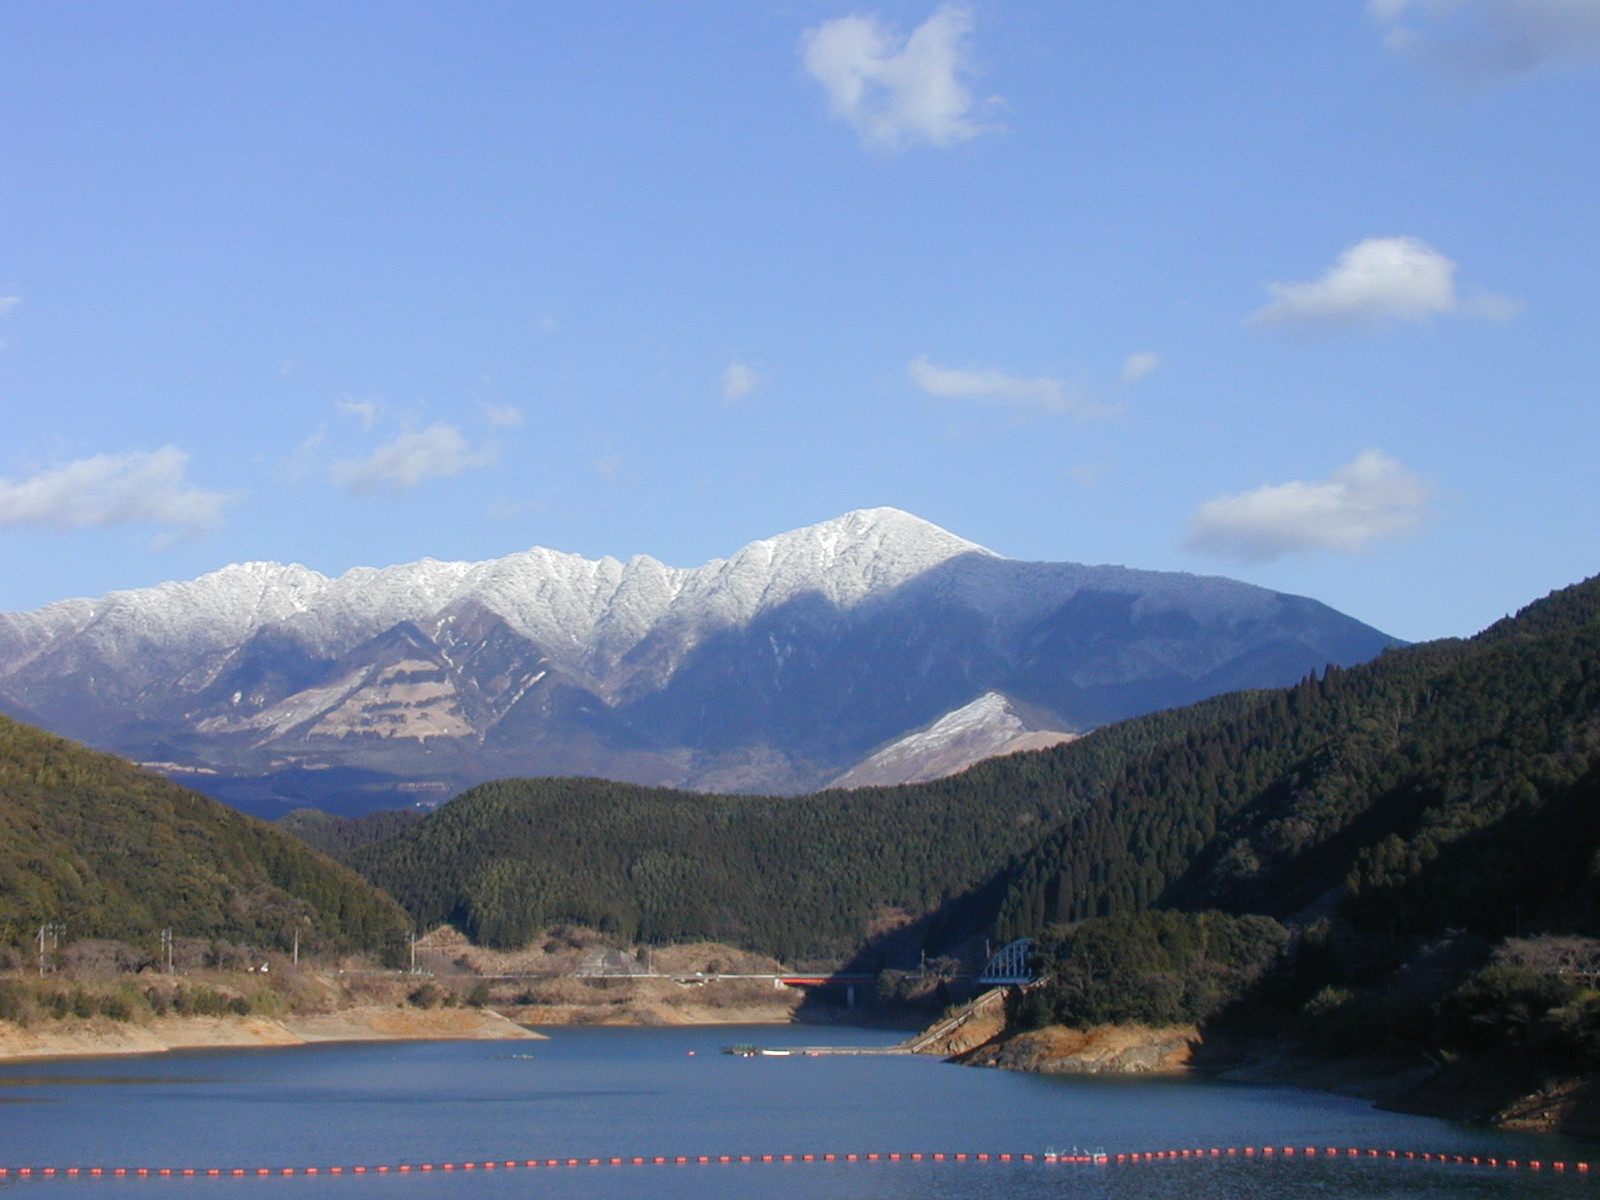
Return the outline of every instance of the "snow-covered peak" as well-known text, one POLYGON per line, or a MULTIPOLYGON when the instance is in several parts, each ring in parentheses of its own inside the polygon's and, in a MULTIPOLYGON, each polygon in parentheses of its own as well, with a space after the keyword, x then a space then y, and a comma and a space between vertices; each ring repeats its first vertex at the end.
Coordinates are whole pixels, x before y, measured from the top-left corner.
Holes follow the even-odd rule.
POLYGON ((817 555, 823 561, 834 561, 870 555, 881 560, 898 562, 911 569, 930 567, 956 555, 975 552, 991 556, 993 552, 910 513, 890 506, 854 510, 839 517, 753 543, 751 547, 772 546, 780 556, 797 552, 817 555))
POLYGON ((283 621, 317 601, 330 584, 326 576, 297 564, 249 562, 230 565, 188 581, 166 582, 152 587, 112 592, 97 600, 66 600, 23 616, 35 632, 49 638, 78 633, 104 648, 130 643, 204 650, 237 642, 262 625, 283 621))
POLYGON ((228 566, 193 580, 112 593, 96 601, 66 601, 0 621, 22 658, 64 635, 83 634, 110 660, 153 648, 201 652, 237 645, 267 625, 285 627, 322 652, 337 653, 402 621, 423 621, 463 602, 477 602, 553 652, 613 662, 663 622, 700 631, 745 623, 764 609, 813 592, 844 608, 890 589, 957 555, 991 552, 894 508, 872 508, 752 543, 731 556, 693 569, 672 568, 650 557, 592 559, 539 547, 479 563, 427 559, 383 568, 356 567, 333 579, 300 565, 252 562, 228 566))
POLYGON ((780 604, 806 592, 817 593, 838 606, 849 608, 871 595, 892 589, 958 555, 973 553, 992 555, 988 550, 901 510, 884 507, 852 511, 838 518, 751 543, 729 559, 713 561, 693 572, 684 593, 697 606, 710 606, 732 620, 745 620, 764 608, 780 604))

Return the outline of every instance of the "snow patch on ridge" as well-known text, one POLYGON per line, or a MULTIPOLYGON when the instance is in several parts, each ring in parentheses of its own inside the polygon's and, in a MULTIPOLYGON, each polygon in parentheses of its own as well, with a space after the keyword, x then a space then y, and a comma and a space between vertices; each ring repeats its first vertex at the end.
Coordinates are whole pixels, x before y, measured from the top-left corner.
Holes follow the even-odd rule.
POLYGON ((990 690, 969 704, 946 714, 923 729, 896 740, 833 781, 831 787, 850 788, 918 782, 954 774, 986 758, 1052 746, 1076 739, 1080 734, 1063 730, 1044 730, 1024 720, 1006 696, 990 690))

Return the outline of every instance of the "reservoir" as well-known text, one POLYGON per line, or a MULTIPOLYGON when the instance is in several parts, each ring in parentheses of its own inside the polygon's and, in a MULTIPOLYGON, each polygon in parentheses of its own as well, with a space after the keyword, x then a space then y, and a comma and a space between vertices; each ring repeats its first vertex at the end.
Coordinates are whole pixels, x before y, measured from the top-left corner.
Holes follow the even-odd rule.
POLYGON ((767 1027, 550 1028, 548 1041, 323 1044, 279 1049, 219 1050, 0 1065, 0 1195, 265 1200, 580 1198, 867 1200, 1181 1197, 1185 1200, 1480 1197, 1484 1200, 1592 1196, 1600 1187, 1600 1145, 1550 1136, 1495 1133, 1375 1110, 1364 1102, 1296 1089, 1229 1084, 1191 1078, 1050 1078, 951 1066, 920 1056, 735 1057, 718 1052, 733 1042, 775 1046, 888 1044, 898 1036, 878 1030, 767 1027), (1212 1157, 1120 1163, 1044 1163, 1040 1156, 1077 1147, 1109 1154, 1234 1147, 1355 1148, 1593 1164, 1588 1174, 1368 1157, 1212 1157), (197 1178, 43 1178, 41 1168, 197 1168, 197 1178), (506 1161, 615 1157, 646 1164, 506 1167, 506 1161), (392 1172, 352 1174, 353 1166, 381 1164, 392 1172), (281 1169, 313 1167, 319 1175, 283 1177, 281 1169), (437 1169, 396 1174, 393 1167, 425 1163, 437 1169))

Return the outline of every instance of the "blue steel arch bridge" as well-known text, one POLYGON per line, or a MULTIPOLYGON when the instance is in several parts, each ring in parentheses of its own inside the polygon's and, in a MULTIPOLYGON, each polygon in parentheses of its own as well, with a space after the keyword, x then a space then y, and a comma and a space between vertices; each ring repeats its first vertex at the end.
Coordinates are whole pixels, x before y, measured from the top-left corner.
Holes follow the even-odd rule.
POLYGON ((1034 938, 1021 938, 1010 943, 993 956, 976 979, 980 986, 1022 985, 1034 982, 1037 977, 1033 961, 1034 938))

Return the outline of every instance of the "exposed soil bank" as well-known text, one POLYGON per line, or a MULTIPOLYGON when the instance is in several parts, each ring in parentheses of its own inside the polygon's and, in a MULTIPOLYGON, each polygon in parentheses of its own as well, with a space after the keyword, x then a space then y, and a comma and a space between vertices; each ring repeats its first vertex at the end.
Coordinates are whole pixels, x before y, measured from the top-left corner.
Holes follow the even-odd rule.
POLYGON ((0 1061, 53 1057, 153 1053, 187 1048, 281 1046, 331 1041, 534 1038, 541 1036, 488 1009, 450 1009, 422 1010, 363 1005, 340 1012, 278 1018, 254 1016, 165 1016, 141 1023, 115 1021, 105 1017, 58 1020, 28 1028, 0 1021, 0 1061))
POLYGON ((506 1008, 507 1015, 520 1024, 534 1026, 643 1026, 789 1024, 794 1021, 795 1003, 759 1005, 703 1005, 688 1003, 653 1002, 644 998, 614 1003, 562 1004, 535 1004, 506 1008))
POLYGON ((523 1025, 578 1025, 645 1026, 790 1023, 807 999, 803 991, 773 983, 784 968, 775 960, 720 943, 696 943, 627 951, 613 947, 594 931, 564 928, 519 950, 498 951, 472 945, 459 931, 443 925, 417 941, 417 959, 441 985, 462 992, 481 987, 489 1005, 523 1025))

